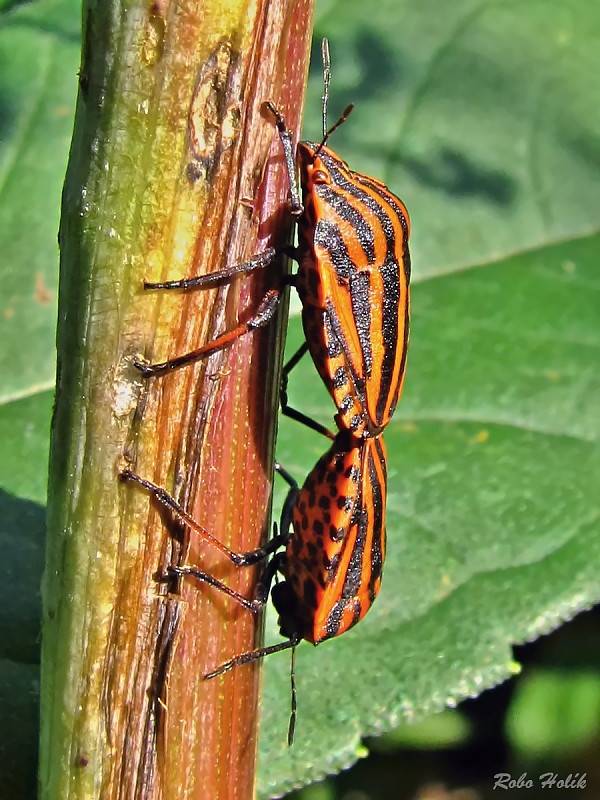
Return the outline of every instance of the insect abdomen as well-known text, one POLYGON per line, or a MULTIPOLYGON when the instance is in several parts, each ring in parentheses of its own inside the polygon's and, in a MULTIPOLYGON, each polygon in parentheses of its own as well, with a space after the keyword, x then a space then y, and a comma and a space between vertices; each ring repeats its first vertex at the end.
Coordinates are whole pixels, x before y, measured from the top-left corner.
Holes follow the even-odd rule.
POLYGON ((293 514, 293 533, 287 547, 284 571, 285 579, 293 593, 293 608, 290 612, 300 626, 303 637, 315 644, 342 633, 359 621, 369 609, 379 590, 385 552, 385 519, 386 475, 385 450, 382 437, 358 440, 343 432, 339 435, 328 453, 320 459, 300 491, 293 514))

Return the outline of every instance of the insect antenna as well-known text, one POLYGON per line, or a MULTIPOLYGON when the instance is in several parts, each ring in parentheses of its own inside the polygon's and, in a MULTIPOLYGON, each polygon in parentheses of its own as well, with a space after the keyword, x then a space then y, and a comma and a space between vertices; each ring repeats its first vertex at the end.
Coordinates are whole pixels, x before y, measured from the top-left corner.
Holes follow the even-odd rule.
POLYGON ((354 104, 349 104, 344 110, 339 118, 333 126, 327 130, 325 135, 313 154, 315 159, 326 144, 331 134, 341 126, 347 119, 354 108, 354 104))
POLYGON ((291 688, 291 707, 288 731, 288 746, 293 746, 297 712, 297 695, 295 677, 296 651, 296 644, 292 644, 291 653, 290 678, 291 688))
POLYGON ((329 94, 329 90, 331 74, 329 45, 328 41, 325 37, 322 41, 322 45, 323 81, 322 110, 322 133, 324 141, 328 137, 327 122, 327 113, 329 94))
POLYGON ((322 129, 323 137, 319 145, 315 150, 314 157, 318 155, 327 142, 331 134, 344 123, 354 108, 354 104, 349 104, 344 110, 341 116, 332 127, 327 128, 327 115, 331 74, 331 66, 329 46, 328 40, 325 37, 322 41, 323 84, 322 107, 322 129))

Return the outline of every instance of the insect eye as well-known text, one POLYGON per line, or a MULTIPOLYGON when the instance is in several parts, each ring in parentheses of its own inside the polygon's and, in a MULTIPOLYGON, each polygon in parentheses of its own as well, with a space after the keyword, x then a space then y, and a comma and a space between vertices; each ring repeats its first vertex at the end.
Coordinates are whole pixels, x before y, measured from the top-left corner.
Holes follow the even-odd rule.
POLYGON ((316 169, 312 175, 313 183, 321 184, 322 183, 329 183, 329 177, 327 173, 322 170, 316 169))

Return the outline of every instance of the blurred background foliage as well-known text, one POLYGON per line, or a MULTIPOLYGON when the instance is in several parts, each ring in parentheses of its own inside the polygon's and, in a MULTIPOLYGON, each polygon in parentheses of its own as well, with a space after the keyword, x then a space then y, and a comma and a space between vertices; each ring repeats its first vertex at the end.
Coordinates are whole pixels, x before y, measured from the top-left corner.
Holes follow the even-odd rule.
MULTIPOLYGON (((535 787, 511 790, 533 800, 551 791, 540 787, 539 774, 587 774, 586 789, 552 789, 552 796, 599 797, 600 642, 598 611, 588 611, 534 642, 600 599, 598 515, 599 304, 600 112, 600 10, 594 0, 538 0, 493 4, 472 0, 385 0, 368 9, 356 0, 319 0, 314 38, 330 37, 333 65, 330 119, 351 101, 357 108, 331 144, 355 168, 383 179, 404 199, 411 213, 414 274, 412 339, 406 393, 386 436, 390 464, 388 514, 389 555, 382 593, 369 617, 345 637, 314 650, 304 645, 298 652, 299 715, 296 746, 285 748, 289 676, 285 656, 265 664, 260 795, 278 794, 359 762, 336 777, 299 790, 301 800, 476 800, 493 796, 495 773, 528 774, 535 787)), ((5 798, 27 798, 35 795, 39 615, 48 435, 52 404, 59 206, 77 85, 80 9, 77 0, 0 1, 0 224, 2 292, 0 299, 0 538, 5 556, 0 565, 0 718, 0 768, 5 798)), ((324 449, 319 438, 283 421, 277 457, 301 480, 324 449)), ((291 378, 291 402, 327 423, 332 406, 307 360, 291 378)), ((320 137, 320 65, 316 46, 304 119, 307 139, 320 137)), ((297 315, 290 323, 289 352, 302 340, 297 315)), ((268 619, 268 635, 275 638, 275 619, 268 619)))

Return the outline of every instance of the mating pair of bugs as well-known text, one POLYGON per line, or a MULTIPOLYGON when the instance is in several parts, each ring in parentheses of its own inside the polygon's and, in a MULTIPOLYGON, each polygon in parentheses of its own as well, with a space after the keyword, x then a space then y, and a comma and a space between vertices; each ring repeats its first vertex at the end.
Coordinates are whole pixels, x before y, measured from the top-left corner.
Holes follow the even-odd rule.
MULTIPOLYGON (((267 102, 278 129, 288 173, 290 190, 289 209, 297 221, 298 244, 291 254, 300 266, 291 280, 299 292, 306 342, 284 367, 281 394, 282 411, 334 440, 326 454, 317 462, 301 489, 280 465, 275 467, 291 486, 274 537, 264 546, 249 553, 235 553, 206 533, 164 489, 126 469, 122 475, 149 490, 156 499, 228 557, 237 566, 248 566, 269 559, 256 597, 248 599, 196 566, 170 567, 170 574, 192 576, 222 591, 253 612, 263 606, 271 592, 284 642, 238 655, 203 677, 211 679, 234 667, 296 645, 303 639, 316 644, 347 631, 368 612, 379 590, 385 553, 386 454, 382 433, 397 405, 404 378, 408 340, 410 260, 408 247, 409 223, 406 207, 381 181, 353 171, 326 145, 330 135, 348 116, 353 107, 349 105, 335 125, 327 129, 327 106, 330 77, 329 49, 324 39, 323 137, 320 143, 299 142, 295 161, 291 135, 279 110, 267 102), (308 350, 337 407, 336 434, 287 405, 287 376, 308 350), (295 176, 297 163, 300 176, 301 196, 295 176), (277 574, 284 579, 270 587, 277 574)), ((284 283, 269 290, 250 320, 190 353, 159 364, 136 364, 146 377, 164 374, 227 346, 240 335, 269 323, 284 289, 284 283)), ((245 262, 208 275, 163 283, 145 283, 147 290, 205 288, 228 278, 268 266, 278 254, 273 247, 245 262)), ((296 704, 292 665, 292 711, 288 741, 293 739, 296 704)))

